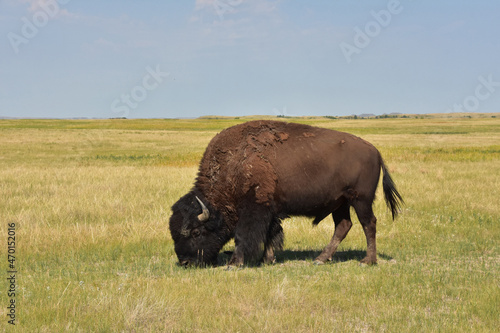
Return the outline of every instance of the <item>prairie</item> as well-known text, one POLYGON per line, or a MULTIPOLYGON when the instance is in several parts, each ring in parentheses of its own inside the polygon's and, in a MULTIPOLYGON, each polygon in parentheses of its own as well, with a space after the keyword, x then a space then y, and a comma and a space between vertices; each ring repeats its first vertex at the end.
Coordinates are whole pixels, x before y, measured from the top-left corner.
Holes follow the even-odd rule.
MULTIPOLYGON (((292 217, 284 221, 285 246, 274 265, 225 271, 224 263, 230 258, 221 252, 219 267, 200 269, 179 267, 168 228, 171 205, 191 188, 197 171, 197 165, 209 140, 222 129, 251 118, 205 118, 186 120, 153 119, 119 120, 0 120, 0 244, 2 256, 0 331, 69 332, 251 332, 255 331, 274 332, 496 332, 500 324, 500 114, 480 115, 431 115, 419 117, 387 119, 332 119, 321 117, 284 119, 353 133, 373 143, 381 152, 406 203, 398 219, 392 221, 380 189, 374 207, 378 222, 378 266, 366 267, 358 265, 365 253, 367 243, 357 220, 331 263, 316 267, 312 262, 334 233, 331 216, 312 229, 310 218, 292 217), (7 239, 9 223, 16 223, 15 266, 17 270, 15 287, 16 325, 8 324, 8 276, 7 239)), ((230 243, 224 249, 230 251, 234 245, 230 243)))

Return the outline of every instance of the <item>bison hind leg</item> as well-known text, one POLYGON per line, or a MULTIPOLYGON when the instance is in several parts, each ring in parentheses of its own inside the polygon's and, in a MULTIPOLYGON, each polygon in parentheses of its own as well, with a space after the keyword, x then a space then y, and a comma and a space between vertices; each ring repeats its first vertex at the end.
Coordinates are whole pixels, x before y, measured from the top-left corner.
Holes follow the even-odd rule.
POLYGON ((350 214, 350 204, 346 201, 336 210, 332 214, 334 220, 335 226, 334 233, 329 243, 322 252, 315 260, 315 264, 322 264, 328 261, 332 260, 332 257, 335 253, 339 245, 346 236, 352 226, 350 214))
POLYGON ((362 225, 366 237, 367 245, 367 253, 365 258, 361 260, 361 264, 373 265, 377 264, 376 243, 376 224, 377 220, 373 212, 372 206, 372 202, 363 201, 359 201, 354 204, 354 208, 359 220, 362 225))

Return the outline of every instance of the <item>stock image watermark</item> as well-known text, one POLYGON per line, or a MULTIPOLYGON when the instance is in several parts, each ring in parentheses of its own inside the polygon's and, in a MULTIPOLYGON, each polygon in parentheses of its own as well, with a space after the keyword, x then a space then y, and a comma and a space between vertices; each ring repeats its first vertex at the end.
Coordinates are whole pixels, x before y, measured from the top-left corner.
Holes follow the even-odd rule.
POLYGON ((50 20, 55 18, 61 11, 60 5, 65 5, 72 0, 47 0, 39 2, 39 8, 31 15, 31 19, 25 16, 21 18, 22 25, 19 33, 14 32, 10 32, 7 34, 7 38, 15 54, 20 53, 20 46, 27 44, 39 34, 40 30, 48 24, 50 20))
POLYGON ((130 113, 131 109, 135 109, 148 97, 148 93, 158 88, 170 74, 171 73, 161 71, 160 65, 156 65, 155 70, 148 65, 145 69, 147 73, 143 77, 141 83, 131 88, 130 93, 123 93, 120 97, 113 100, 110 106, 112 112, 122 117, 127 117, 130 113))
POLYGON ((476 87, 473 94, 468 96, 463 99, 462 103, 458 103, 454 104, 452 108, 447 110, 448 113, 453 112, 474 112, 479 110, 482 101, 485 101, 490 98, 493 93, 495 92, 497 87, 500 87, 500 82, 493 80, 493 75, 489 74, 486 78, 480 75, 478 78, 479 83, 476 87))
POLYGON ((348 64, 352 62, 352 58, 354 54, 360 54, 362 50, 369 46, 372 40, 378 36, 379 36, 383 28, 387 28, 390 24, 394 16, 400 14, 404 9, 399 0, 390 0, 387 4, 386 8, 379 11, 370 10, 370 14, 373 19, 367 22, 363 28, 356 26, 354 29, 354 35, 352 43, 342 42, 339 45, 342 53, 348 64))
POLYGON ((212 5, 220 20, 223 21, 224 19, 224 15, 228 13, 234 13, 237 6, 241 5, 243 2, 243 0, 213 0, 212 5))
POLYGON ((272 111, 275 116, 280 117, 297 117, 297 115, 291 114, 287 111, 287 106, 284 106, 281 110, 277 108, 273 108, 273 110, 272 111))
POLYGON ((7 248, 7 260, 8 264, 7 275, 7 294, 8 298, 7 311, 7 320, 8 324, 12 325, 16 325, 16 312, 17 308, 16 299, 16 281, 17 277, 16 248, 16 224, 12 222, 8 223, 7 248))

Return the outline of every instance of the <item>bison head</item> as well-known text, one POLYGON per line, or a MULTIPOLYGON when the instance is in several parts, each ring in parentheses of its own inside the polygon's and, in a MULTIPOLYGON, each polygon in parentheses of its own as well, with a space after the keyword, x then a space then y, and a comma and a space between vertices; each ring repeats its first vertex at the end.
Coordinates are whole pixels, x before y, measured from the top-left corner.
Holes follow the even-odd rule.
POLYGON ((183 266, 194 265, 200 266, 209 265, 215 265, 217 262, 217 256, 219 252, 230 237, 221 215, 207 203, 203 203, 202 199, 194 193, 190 192, 180 199, 172 208, 172 215, 170 219, 170 231, 175 244, 175 251, 179 260, 179 264, 183 266))

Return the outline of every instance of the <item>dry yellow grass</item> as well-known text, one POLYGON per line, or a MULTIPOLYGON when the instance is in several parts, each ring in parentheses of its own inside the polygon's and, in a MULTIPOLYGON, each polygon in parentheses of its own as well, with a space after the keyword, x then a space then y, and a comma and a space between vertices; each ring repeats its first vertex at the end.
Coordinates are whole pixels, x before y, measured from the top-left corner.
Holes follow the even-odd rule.
MULTIPOLYGON (((220 130, 244 119, 81 121, 0 121, 0 209, 2 216, 0 234, 6 240, 8 222, 16 222, 16 264, 19 270, 16 288, 17 330, 46 332, 63 331, 173 331, 215 332, 242 331, 348 332, 497 331, 500 305, 500 224, 500 119, 488 118, 379 119, 365 120, 291 119, 352 132, 374 143, 381 151, 406 202, 399 219, 393 222, 379 192, 374 208, 379 221, 378 236, 379 266, 361 268, 358 263, 364 254, 366 244, 359 222, 355 224, 330 265, 314 266, 312 261, 332 235, 333 224, 329 217, 313 230, 310 219, 295 217, 284 221, 286 243, 276 265, 228 272, 222 267, 203 269, 184 269, 177 266, 168 227, 171 205, 191 187, 197 171, 196 165, 208 141, 220 130)), ((11 329, 7 321, 7 284, 5 275, 1 284, 0 331, 11 329)), ((2 271, 6 272, 7 258, 3 254, 2 271)), ((220 254, 221 263, 229 258, 220 254)))

